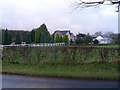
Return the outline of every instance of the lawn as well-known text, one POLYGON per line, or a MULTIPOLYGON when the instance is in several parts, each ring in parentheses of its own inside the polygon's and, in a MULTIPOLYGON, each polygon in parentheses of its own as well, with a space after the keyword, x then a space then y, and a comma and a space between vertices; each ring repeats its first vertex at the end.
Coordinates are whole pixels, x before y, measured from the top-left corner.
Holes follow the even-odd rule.
POLYGON ((105 80, 119 80, 120 77, 118 77, 119 71, 118 64, 116 63, 93 63, 77 65, 53 65, 45 64, 41 65, 43 64, 36 65, 30 64, 32 65, 24 64, 26 65, 22 64, 13 64, 3 63, 2 66, 2 72, 5 73, 11 74, 9 73, 16 74, 26 75, 35 76, 39 76, 56 77, 70 78, 79 79, 93 79, 91 80, 95 79, 100 80, 98 79, 105 80))

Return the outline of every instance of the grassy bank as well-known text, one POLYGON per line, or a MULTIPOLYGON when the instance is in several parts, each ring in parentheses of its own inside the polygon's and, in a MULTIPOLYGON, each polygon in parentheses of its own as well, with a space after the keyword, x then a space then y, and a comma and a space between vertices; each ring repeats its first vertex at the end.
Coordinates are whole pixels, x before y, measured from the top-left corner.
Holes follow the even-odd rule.
POLYGON ((118 78, 120 78, 118 74, 119 74, 119 70, 118 65, 117 63, 98 63, 100 64, 96 63, 85 64, 75 65, 59 65, 61 64, 56 65, 44 64, 39 65, 41 64, 36 65, 30 64, 32 65, 28 64, 15 64, 3 63, 2 66, 2 72, 5 73, 9 73, 25 75, 36 76, 40 76, 57 77, 73 78, 80 79, 95 79, 99 80, 97 79, 108 80, 118 80, 118 78))
POLYGON ((119 80, 119 67, 118 67, 120 63, 117 62, 120 62, 120 48, 119 48, 116 46, 93 46, 95 47, 87 46, 83 46, 85 47, 79 46, 71 46, 53 47, 55 46, 47 47, 25 47, 19 46, 21 47, 5 47, 3 48, 2 65, 2 72, 5 73, 10 73, 27 75, 36 76, 43 76, 62 77, 69 78, 88 79, 94 79, 113 80, 119 80))

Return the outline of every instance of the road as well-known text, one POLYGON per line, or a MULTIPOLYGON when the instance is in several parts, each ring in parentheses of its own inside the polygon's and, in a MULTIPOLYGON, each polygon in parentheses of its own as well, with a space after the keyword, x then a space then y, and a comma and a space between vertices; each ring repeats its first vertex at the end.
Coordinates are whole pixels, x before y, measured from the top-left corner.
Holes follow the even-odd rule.
POLYGON ((118 82, 116 81, 111 81, 95 80, 79 80, 67 79, 53 78, 37 77, 20 76, 17 75, 2 75, 2 88, 118 88, 118 82))

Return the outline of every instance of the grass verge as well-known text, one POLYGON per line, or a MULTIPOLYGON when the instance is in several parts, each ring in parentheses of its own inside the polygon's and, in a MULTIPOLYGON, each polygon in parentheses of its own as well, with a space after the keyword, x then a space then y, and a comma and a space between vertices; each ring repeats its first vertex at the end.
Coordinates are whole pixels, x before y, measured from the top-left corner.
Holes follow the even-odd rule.
POLYGON ((105 80, 119 80, 119 71, 118 64, 114 63, 116 64, 110 63, 98 63, 100 64, 93 63, 89 64, 73 65, 49 65, 45 64, 41 65, 28 65, 18 64, 14 64, 2 63, 2 73, 13 74, 27 75, 34 76, 39 76, 56 77, 69 78, 80 79, 84 79, 105 80))

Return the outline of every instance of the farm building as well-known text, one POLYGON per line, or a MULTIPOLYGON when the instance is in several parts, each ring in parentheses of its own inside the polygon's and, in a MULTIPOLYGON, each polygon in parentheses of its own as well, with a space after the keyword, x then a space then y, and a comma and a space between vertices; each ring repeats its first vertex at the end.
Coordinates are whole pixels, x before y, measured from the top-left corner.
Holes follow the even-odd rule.
POLYGON ((56 31, 55 31, 53 35, 54 35, 54 38, 56 38, 57 33, 60 37, 64 37, 62 36, 67 35, 70 42, 71 39, 74 43, 75 39, 75 37, 73 33, 70 32, 70 30, 58 30, 56 31))

